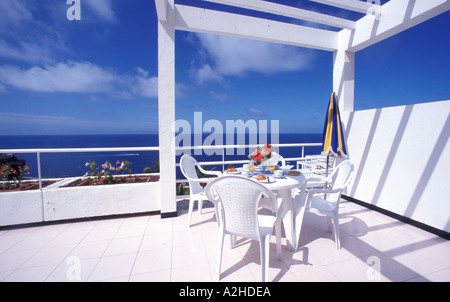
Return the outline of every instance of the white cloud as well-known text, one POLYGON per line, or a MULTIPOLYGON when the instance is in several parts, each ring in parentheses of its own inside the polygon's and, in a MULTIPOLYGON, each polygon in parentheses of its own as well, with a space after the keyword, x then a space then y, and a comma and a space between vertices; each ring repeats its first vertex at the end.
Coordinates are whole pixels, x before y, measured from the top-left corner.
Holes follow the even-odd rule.
POLYGON ((223 94, 217 93, 214 91, 211 90, 210 89, 209 94, 212 99, 221 103, 225 103, 230 101, 230 96, 226 94, 223 94))
POLYGON ((44 115, 30 114, 16 113, 4 112, 0 112, 0 119, 5 123, 5 127, 8 125, 21 125, 31 127, 38 126, 58 126, 70 124, 74 123, 76 121, 73 117, 65 116, 44 115))
MULTIPOLYGON (((82 4, 87 6, 86 9, 87 10, 95 15, 104 21, 111 22, 115 21, 115 14, 112 8, 112 1, 110 0, 91 0, 87 1, 83 1, 82 4)), ((83 13, 83 7, 82 9, 82 15, 83 13)))
POLYGON ((35 66, 27 70, 21 69, 15 66, 0 66, 0 82, 13 87, 23 90, 42 92, 106 92, 111 89, 114 81, 114 74, 91 63, 87 62, 72 62, 64 63, 60 62, 55 65, 48 65, 44 67, 35 66))
POLYGON ((131 75, 121 75, 110 69, 104 68, 89 62, 70 62, 62 62, 52 65, 47 65, 43 67, 35 66, 28 69, 22 69, 16 66, 0 66, 0 86, 3 86, 3 90, 11 87, 16 89, 28 91, 53 93, 57 92, 68 93, 105 93, 117 97, 123 97, 130 98, 134 96, 142 97, 157 98, 157 78, 149 76, 145 70, 138 68, 136 73, 131 75))
POLYGON ((202 67, 195 71, 195 77, 198 84, 202 84, 205 82, 210 81, 214 81, 219 82, 223 81, 223 77, 220 74, 213 70, 209 64, 206 64, 202 66, 202 67))
POLYGON ((3 40, 0 40, 0 57, 7 59, 27 62, 30 63, 48 63, 52 61, 52 56, 49 49, 32 43, 21 41, 19 46, 14 46, 10 44, 3 40))
POLYGON ((6 33, 11 30, 16 28, 25 22, 32 20, 32 14, 27 5, 23 1, 11 0, 0 0, 0 33, 6 33))
POLYGON ((158 126, 157 122, 151 121, 116 121, 112 123, 108 120, 90 120, 80 119, 69 116, 28 114, 5 112, 0 112, 0 119, 4 124, 2 130, 4 133, 15 134, 64 134, 73 133, 77 134, 110 133, 143 133, 157 130, 158 126), (20 129, 17 125, 21 125, 20 129))
POLYGON ((132 78, 130 83, 131 87, 136 95, 152 98, 158 98, 158 81, 157 77, 149 77, 149 73, 138 66, 137 71, 137 75, 132 78))
POLYGON ((312 59, 312 53, 307 50, 291 46, 239 38, 224 36, 201 34, 197 34, 202 47, 209 56, 213 63, 213 68, 209 65, 205 65, 200 68, 197 73, 199 82, 210 80, 217 80, 227 75, 244 75, 248 72, 252 71, 267 74, 273 74, 281 72, 302 70, 308 68, 312 59))
POLYGON ((266 114, 265 112, 259 109, 253 108, 249 108, 247 111, 247 115, 252 116, 265 116, 266 114))

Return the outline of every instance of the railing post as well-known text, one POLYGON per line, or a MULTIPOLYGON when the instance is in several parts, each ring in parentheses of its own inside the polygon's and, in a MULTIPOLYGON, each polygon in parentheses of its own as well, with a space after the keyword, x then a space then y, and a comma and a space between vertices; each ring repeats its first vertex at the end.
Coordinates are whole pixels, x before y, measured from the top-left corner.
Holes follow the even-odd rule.
POLYGON ((37 152, 37 160, 38 174, 39 188, 42 192, 42 186, 41 169, 40 156, 40 152, 37 152))
POLYGON ((225 171, 225 148, 222 147, 221 151, 222 149, 222 171, 225 171))
POLYGON ((39 188, 41 200, 42 217, 42 221, 45 221, 45 210, 44 197, 44 193, 42 189, 42 182, 41 169, 40 152, 38 151, 36 152, 37 156, 37 160, 38 174, 39 188))

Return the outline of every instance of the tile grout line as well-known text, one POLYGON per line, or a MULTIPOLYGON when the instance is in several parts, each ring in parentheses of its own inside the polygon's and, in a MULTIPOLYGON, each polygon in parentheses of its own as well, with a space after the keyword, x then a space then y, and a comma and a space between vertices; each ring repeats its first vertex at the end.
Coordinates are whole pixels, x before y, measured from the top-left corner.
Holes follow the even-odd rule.
MULTIPOLYGON (((98 224, 98 222, 96 222, 96 224, 91 228, 89 232, 86 233, 84 237, 80 240, 79 241, 74 247, 61 262, 59 262, 57 266, 53 269, 43 281, 43 282, 47 281, 47 280, 56 270, 64 261, 67 261, 68 256, 72 255, 71 254, 79 245, 89 234, 98 224)), ((73 223, 68 226, 74 225, 73 223)), ((69 227, 65 228, 68 229, 68 228, 69 227)))
MULTIPOLYGON (((115 237, 119 231, 120 229, 123 225, 125 220, 124 219, 118 228, 117 228, 116 232, 115 232, 113 237, 110 239, 108 244, 104 250, 102 254, 98 259, 96 263, 93 267, 89 275, 86 279, 86 283, 92 275, 99 263, 101 261, 105 254, 111 244, 112 241, 115 237)), ((97 226, 99 223, 95 225, 97 226)), ((96 281, 100 281, 102 280, 98 280, 96 281)))
MULTIPOLYGON (((31 255, 19 265, 17 266, 12 270, 1 280, 2 282, 5 280, 12 274, 16 271, 27 261, 37 253, 41 250, 39 248, 36 252, 31 255)), ((7 249, 3 252, 1 253, 3 254, 18 244, 22 242, 27 238, 38 231, 37 227, 35 230, 23 238, 7 249)))
POLYGON ((144 231, 141 237, 140 243, 139 244, 139 248, 137 250, 135 258, 133 262, 133 264, 129 275, 128 276, 128 280, 127 280, 129 283, 132 275, 132 273, 136 264, 137 258, 139 254, 140 250, 142 246, 142 243, 144 239, 145 235, 146 232, 150 221, 150 217, 148 217, 144 231))
MULTIPOLYGON (((21 269, 24 264, 25 263, 38 253, 44 248, 51 242, 68 228, 69 228, 71 224, 68 224, 61 232, 56 235, 51 239, 40 247, 36 252, 31 255, 13 270, 12 269, 11 273, 6 276, 3 280, 5 280, 12 274, 18 270, 21 269)), ((44 227, 37 227, 36 230, 28 235, 4 252, 6 252, 7 251, 27 238, 28 238, 36 233, 40 230, 44 230, 44 227)), ((52 272, 46 277, 41 281, 45 281, 48 277, 54 270, 52 270, 52 272)), ((39 266, 35 266, 33 267, 37 267, 39 266)))

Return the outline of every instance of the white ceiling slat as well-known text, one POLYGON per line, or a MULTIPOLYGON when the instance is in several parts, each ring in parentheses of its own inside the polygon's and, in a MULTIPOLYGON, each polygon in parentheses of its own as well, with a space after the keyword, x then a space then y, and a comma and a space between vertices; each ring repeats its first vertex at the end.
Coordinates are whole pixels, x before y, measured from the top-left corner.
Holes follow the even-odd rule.
POLYGON ((335 27, 348 29, 352 30, 355 29, 355 22, 348 20, 329 15, 319 13, 307 10, 265 1, 257 0, 244 0, 246 1, 238 0, 205 0, 205 1, 227 5, 263 12, 279 15, 302 20, 331 26, 335 27))
POLYGON ((383 5, 383 13, 378 21, 370 16, 366 16, 357 21, 357 27, 346 46, 349 51, 356 52, 397 34, 425 21, 443 13, 450 9, 450 0, 416 0, 412 1, 398 0, 392 0, 383 5))
MULTIPOLYGON (((310 27, 311 26, 276 21, 265 18, 196 7, 188 5, 175 4, 175 16, 176 28, 182 30, 232 36, 303 47, 332 51, 345 49, 350 52, 356 52, 446 11, 450 9, 450 0, 391 0, 382 6, 375 5, 375 15, 372 1, 346 0, 309 0, 316 2, 328 4, 333 6, 366 13, 367 15, 356 21, 351 21, 306 10, 261 0, 203 0, 225 5, 285 16, 289 17, 343 28, 340 32, 310 27)), ((156 0, 158 19, 164 19, 167 12, 166 0, 156 0)))
POLYGON ((376 7, 380 8, 380 5, 374 4, 370 1, 348 0, 309 0, 314 2, 328 5, 341 8, 358 12, 366 14, 368 13, 376 7))
POLYGON ((175 29, 205 33, 231 36, 297 46, 332 51, 337 50, 338 42, 338 32, 324 30, 303 26, 259 18, 223 12, 176 4, 175 7, 175 29))

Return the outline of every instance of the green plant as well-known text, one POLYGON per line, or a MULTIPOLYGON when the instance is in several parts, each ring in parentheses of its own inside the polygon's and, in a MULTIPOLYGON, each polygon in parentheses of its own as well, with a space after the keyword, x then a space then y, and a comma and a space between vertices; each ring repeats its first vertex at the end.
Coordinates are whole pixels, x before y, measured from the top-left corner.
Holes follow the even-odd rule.
POLYGON ((16 170, 14 168, 9 166, 9 165, 2 164, 0 168, 0 179, 4 182, 3 186, 7 189, 19 188, 24 175, 27 174, 31 174, 30 169, 30 167, 26 165, 20 166, 18 166, 16 170))
POLYGON ((97 167, 95 161, 88 161, 85 165, 91 169, 85 175, 87 181, 91 183, 94 179, 98 182, 109 183, 115 183, 117 180, 116 176, 122 171, 131 174, 132 170, 130 169, 131 163, 128 161, 121 161, 123 162, 117 161, 116 164, 118 166, 113 166, 107 160, 103 165, 102 163, 101 169, 97 167))
POLYGON ((159 173, 160 171, 160 165, 159 161, 153 161, 153 164, 154 168, 152 168, 148 167, 144 168, 143 173, 159 173))
POLYGON ((188 186, 187 188, 185 183, 178 183, 176 187, 176 195, 181 196, 185 195, 189 195, 189 188, 188 186))

